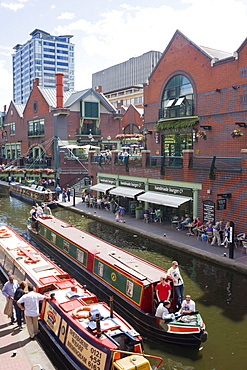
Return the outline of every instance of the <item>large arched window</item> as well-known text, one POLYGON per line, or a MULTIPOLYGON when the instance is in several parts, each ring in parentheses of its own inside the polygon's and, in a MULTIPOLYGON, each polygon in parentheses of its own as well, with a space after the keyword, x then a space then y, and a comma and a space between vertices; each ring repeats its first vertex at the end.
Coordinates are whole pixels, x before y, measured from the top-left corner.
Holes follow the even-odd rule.
POLYGON ((172 77, 166 85, 163 93, 161 105, 160 116, 159 118, 172 118, 188 116, 193 116, 194 112, 194 99, 193 88, 191 83, 188 78, 182 75, 177 75, 172 77))

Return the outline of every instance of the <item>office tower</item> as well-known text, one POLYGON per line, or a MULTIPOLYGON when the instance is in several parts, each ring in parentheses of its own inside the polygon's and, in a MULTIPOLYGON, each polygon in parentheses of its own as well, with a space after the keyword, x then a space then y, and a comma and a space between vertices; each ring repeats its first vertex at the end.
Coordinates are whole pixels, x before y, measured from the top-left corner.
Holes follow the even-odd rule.
POLYGON ((25 104, 27 101, 33 86, 33 81, 35 78, 39 78, 39 85, 44 87, 51 88, 56 86, 56 80, 55 73, 64 73, 64 91, 74 90, 74 44, 70 43, 70 39, 74 36, 70 35, 58 36, 53 36, 46 32, 38 29, 35 29, 31 34, 31 39, 24 44, 18 44, 14 47, 15 53, 13 56, 13 99, 16 104, 25 104))

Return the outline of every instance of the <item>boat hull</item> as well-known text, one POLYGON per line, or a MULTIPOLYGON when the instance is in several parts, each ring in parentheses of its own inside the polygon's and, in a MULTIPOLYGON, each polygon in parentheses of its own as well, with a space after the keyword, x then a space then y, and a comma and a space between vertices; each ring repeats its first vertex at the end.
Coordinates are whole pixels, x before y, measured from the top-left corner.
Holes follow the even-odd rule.
POLYGON ((86 284, 88 288, 96 293, 103 301, 108 301, 110 296, 113 296, 114 300, 114 309, 137 329, 143 337, 155 342, 162 343, 167 343, 175 345, 197 348, 199 348, 202 341, 205 341, 204 330, 198 327, 191 326, 191 334, 181 333, 176 333, 176 328, 172 333, 169 329, 170 324, 164 324, 164 320, 157 319, 153 316, 148 314, 129 301, 125 299, 114 289, 103 281, 100 280, 72 258, 59 249, 56 245, 45 239, 41 235, 34 232, 29 227, 29 231, 34 239, 42 246, 48 247, 48 253, 52 253, 57 261, 69 268, 73 267, 73 274, 82 284, 86 284))

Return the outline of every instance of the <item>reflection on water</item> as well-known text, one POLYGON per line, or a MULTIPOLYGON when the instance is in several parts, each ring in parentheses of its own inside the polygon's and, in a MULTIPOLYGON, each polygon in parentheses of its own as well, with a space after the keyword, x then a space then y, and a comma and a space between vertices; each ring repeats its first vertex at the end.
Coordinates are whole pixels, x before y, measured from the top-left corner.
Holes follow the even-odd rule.
MULTIPOLYGON (((145 341, 145 352, 164 357, 161 369, 206 370, 217 369, 228 370, 246 370, 245 348, 246 344, 246 323, 247 300, 246 289, 247 277, 220 267, 215 264, 205 262, 186 254, 175 251, 163 244, 155 243, 144 238, 110 226, 97 221, 91 220, 78 214, 59 208, 53 212, 56 216, 105 240, 122 248, 126 248, 130 252, 166 269, 170 267, 171 261, 175 259, 179 261, 180 267, 185 283, 185 294, 191 294, 205 322, 209 336, 208 341, 203 344, 203 349, 197 352, 184 348, 164 345, 160 346, 149 341, 145 341)), ((30 206, 14 198, 0 198, 0 221, 10 225, 20 234, 26 233, 26 222, 30 210, 30 206)))

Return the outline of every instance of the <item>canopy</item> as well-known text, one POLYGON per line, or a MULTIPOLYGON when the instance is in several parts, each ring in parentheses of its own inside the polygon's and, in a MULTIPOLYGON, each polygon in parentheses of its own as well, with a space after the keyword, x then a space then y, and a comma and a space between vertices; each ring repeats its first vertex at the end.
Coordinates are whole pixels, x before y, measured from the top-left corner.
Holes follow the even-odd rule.
POLYGON ((82 148, 82 147, 75 144, 70 144, 66 145, 59 148, 74 149, 82 148))
POLYGON ((87 151, 89 151, 91 149, 101 149, 97 146, 95 146, 88 144, 86 145, 80 146, 80 148, 82 148, 86 150, 87 151))
POLYGON ((133 198, 133 200, 135 196, 145 191, 141 189, 139 189, 119 186, 109 191, 111 192, 108 193, 115 195, 121 196, 129 198, 133 198))
POLYGON ((114 185, 110 184, 107 184, 99 183, 90 187, 90 190, 100 191, 101 192, 105 192, 110 189, 114 188, 114 185))
POLYGON ((177 196, 150 191, 147 192, 138 196, 137 199, 140 201, 145 201, 151 203, 167 206, 177 208, 182 204, 184 203, 192 200, 192 198, 188 197, 177 196))

